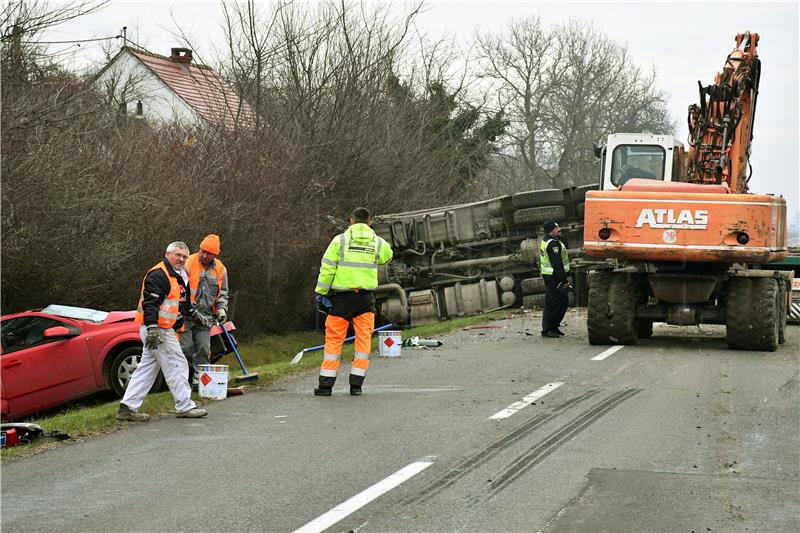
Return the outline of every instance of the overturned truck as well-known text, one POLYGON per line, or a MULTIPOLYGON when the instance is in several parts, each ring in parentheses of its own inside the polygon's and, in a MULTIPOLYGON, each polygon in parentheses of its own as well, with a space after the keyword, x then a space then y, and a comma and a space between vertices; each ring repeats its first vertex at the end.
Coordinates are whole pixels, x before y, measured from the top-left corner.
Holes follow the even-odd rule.
MULTIPOLYGON (((597 189, 594 184, 564 189, 533 190, 483 201, 400 213, 374 216, 374 229, 379 236, 391 243, 395 253, 393 261, 379 268, 379 286, 376 292, 378 312, 383 321, 401 325, 416 325, 513 306, 539 307, 543 304, 544 288, 539 272, 539 245, 543 236, 542 223, 550 218, 558 222, 568 243, 571 258, 579 256, 582 247, 583 231, 584 197, 587 191, 597 189)), ((585 299, 585 285, 581 276, 577 276, 575 298, 579 302, 585 299)))

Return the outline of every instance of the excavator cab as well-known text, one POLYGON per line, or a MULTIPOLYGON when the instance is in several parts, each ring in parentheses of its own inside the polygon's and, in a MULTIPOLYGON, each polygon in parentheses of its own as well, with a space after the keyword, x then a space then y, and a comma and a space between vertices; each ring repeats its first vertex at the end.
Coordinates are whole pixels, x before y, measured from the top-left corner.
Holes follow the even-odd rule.
POLYGON ((642 133, 633 134, 632 133, 610 135, 606 146, 600 152, 602 173, 601 190, 616 190, 621 188, 631 179, 635 178, 662 181, 681 181, 681 169, 683 162, 683 145, 671 136, 642 133))

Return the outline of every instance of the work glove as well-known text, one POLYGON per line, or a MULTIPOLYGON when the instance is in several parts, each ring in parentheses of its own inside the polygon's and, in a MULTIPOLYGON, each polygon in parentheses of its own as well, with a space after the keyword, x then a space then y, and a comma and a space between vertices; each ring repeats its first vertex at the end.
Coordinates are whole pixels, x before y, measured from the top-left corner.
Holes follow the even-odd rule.
POLYGON ((225 309, 221 308, 219 309, 218 309, 216 313, 216 317, 217 321, 221 324, 225 323, 227 320, 227 314, 225 309))
POLYGON ((557 286, 557 290, 565 294, 568 294, 572 289, 571 284, 568 282, 559 282, 557 286))
POLYGON ((153 351, 157 350, 160 345, 164 343, 164 337, 160 329, 156 326, 148 326, 147 330, 147 334, 144 341, 144 346, 149 350, 153 351))
POLYGON ((331 301, 327 296, 317 293, 315 293, 315 299, 317 303, 326 309, 330 309, 333 305, 331 301))
POLYGON ((212 321, 211 317, 204 314, 199 309, 195 307, 190 312, 190 316, 193 322, 197 325, 203 328, 207 329, 212 327, 212 321))

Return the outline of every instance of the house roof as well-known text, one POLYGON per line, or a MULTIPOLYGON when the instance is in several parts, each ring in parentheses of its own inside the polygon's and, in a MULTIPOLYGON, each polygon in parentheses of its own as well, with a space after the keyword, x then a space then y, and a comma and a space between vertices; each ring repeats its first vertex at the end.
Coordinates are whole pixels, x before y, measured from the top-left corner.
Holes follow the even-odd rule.
POLYGON ((223 127, 228 130, 244 127, 252 128, 256 122, 254 113, 248 103, 242 100, 233 88, 210 67, 193 63, 185 63, 138 48, 123 47, 149 69, 171 90, 183 100, 204 119, 211 124, 223 127))

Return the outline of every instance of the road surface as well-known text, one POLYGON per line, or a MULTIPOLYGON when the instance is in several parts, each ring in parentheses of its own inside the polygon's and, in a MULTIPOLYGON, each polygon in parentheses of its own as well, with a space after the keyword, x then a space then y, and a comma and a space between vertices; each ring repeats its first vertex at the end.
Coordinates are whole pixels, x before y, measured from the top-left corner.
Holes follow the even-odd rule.
POLYGON ((446 345, 436 349, 403 349, 401 358, 373 358, 362 397, 349 397, 346 375, 340 377, 332 397, 314 398, 315 373, 292 378, 261 391, 211 404, 207 420, 163 418, 3 465, 2 474, 2 531, 413 531, 800 531, 800 327, 789 326, 786 344, 773 354, 726 350, 721 327, 681 328, 656 324, 654 337, 623 349, 587 345, 584 319, 573 309, 562 340, 539 337, 539 317, 528 315, 491 323, 500 328, 459 331, 442 337, 446 345))

